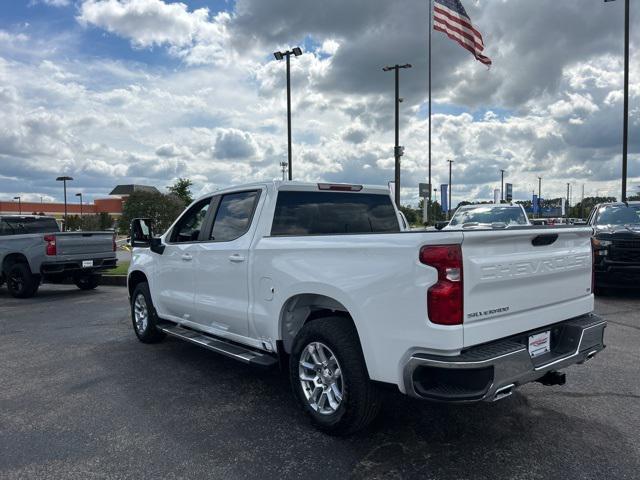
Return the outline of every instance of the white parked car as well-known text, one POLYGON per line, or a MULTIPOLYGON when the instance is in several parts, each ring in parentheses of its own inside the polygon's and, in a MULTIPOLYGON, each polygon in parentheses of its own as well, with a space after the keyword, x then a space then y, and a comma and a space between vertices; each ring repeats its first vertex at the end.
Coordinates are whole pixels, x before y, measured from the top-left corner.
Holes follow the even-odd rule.
POLYGON ((261 367, 287 367, 296 398, 318 428, 333 434, 346 434, 367 426, 379 410, 379 386, 386 383, 415 398, 459 403, 496 400, 508 396, 518 386, 535 380, 548 385, 565 383, 560 369, 585 361, 603 349, 604 321, 592 314, 594 301, 591 289, 591 229, 571 227, 457 231, 403 231, 387 187, 266 181, 210 193, 194 202, 161 237, 153 237, 149 222, 139 219, 132 223, 133 254, 128 279, 133 328, 140 341, 153 344, 169 334, 238 360, 261 367))
POLYGON ((466 205, 458 208, 449 222, 443 229, 449 230, 460 229, 505 228, 516 226, 530 226, 531 224, 523 207, 519 204, 478 204, 476 205, 466 205))

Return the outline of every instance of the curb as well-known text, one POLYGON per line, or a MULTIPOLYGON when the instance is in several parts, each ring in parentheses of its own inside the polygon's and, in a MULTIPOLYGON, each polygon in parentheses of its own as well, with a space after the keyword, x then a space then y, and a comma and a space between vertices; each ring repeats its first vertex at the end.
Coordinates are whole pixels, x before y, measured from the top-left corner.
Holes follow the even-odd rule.
POLYGON ((102 275, 100 285, 111 286, 118 286, 125 287, 127 283, 127 276, 121 275, 102 275))

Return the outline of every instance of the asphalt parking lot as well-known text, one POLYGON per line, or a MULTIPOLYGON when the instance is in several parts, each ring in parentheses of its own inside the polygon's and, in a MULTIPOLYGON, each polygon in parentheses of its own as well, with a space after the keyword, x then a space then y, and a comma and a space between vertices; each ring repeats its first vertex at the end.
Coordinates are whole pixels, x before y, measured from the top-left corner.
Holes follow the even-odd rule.
POLYGON ((263 372, 171 338, 158 345, 142 345, 132 333, 125 288, 104 286, 93 292, 82 292, 72 286, 44 286, 33 300, 15 300, 0 288, 0 478, 70 478, 375 478, 468 479, 639 479, 640 471, 640 295, 611 296, 597 301, 597 311, 609 321, 606 336, 607 349, 586 365, 569 368, 567 385, 561 387, 525 386, 504 401, 463 407, 428 404, 388 392, 382 414, 371 428, 349 439, 327 437, 311 428, 292 400, 286 376, 277 371, 263 372))

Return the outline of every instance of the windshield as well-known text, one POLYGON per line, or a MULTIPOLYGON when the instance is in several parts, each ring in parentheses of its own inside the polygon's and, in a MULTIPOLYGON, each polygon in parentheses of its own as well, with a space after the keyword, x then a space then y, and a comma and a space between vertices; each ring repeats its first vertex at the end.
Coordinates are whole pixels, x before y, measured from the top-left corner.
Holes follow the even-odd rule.
POLYGON ((640 205, 606 205, 599 209, 596 223, 600 225, 615 225, 640 224, 640 205))
POLYGON ((458 210, 450 221, 450 225, 462 225, 468 223, 474 223, 489 224, 498 222, 508 225, 528 225, 527 220, 521 208, 509 206, 479 206, 471 209, 458 210))

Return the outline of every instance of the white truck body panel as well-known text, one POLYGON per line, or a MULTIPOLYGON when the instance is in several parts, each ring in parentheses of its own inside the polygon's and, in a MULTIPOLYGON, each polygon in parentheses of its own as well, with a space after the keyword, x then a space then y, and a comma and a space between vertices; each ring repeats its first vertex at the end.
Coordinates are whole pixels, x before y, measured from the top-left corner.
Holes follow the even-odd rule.
MULTIPOLYGON (((403 366, 415 352, 447 356, 457 355, 465 348, 592 312, 590 228, 526 228, 486 231, 402 231, 394 233, 270 236, 278 190, 319 191, 316 184, 274 182, 253 184, 220 191, 216 195, 255 188, 262 192, 249 230, 239 239, 229 242, 197 242, 183 245, 167 244, 164 254, 159 255, 146 248, 135 248, 129 272, 139 271, 145 274, 159 317, 215 335, 269 351, 276 351, 276 341, 283 339, 283 311, 291 299, 299 295, 321 295, 342 306, 356 325, 370 378, 394 384, 404 392, 403 366), (427 306, 427 290, 437 282, 437 270, 418 261, 422 246, 459 244, 463 248, 464 324, 451 326, 437 325, 429 321, 427 306), (559 236, 551 245, 534 247, 530 241, 541 234, 559 236), (192 257, 188 262, 182 258, 186 253, 192 257), (242 257, 243 261, 233 261, 232 256, 242 257)), ((389 194, 387 187, 364 187, 359 193, 389 194)), ((161 238, 166 245, 171 228, 161 238)))
POLYGON ((493 231, 464 232, 463 246, 464 270, 465 332, 464 347, 491 341, 498 336, 506 336, 581 315, 593 310, 594 302, 591 290, 591 233, 589 229, 579 228, 555 229, 551 232, 534 229, 493 231), (532 246, 532 239, 538 235, 547 233, 559 236, 551 246, 532 246))

